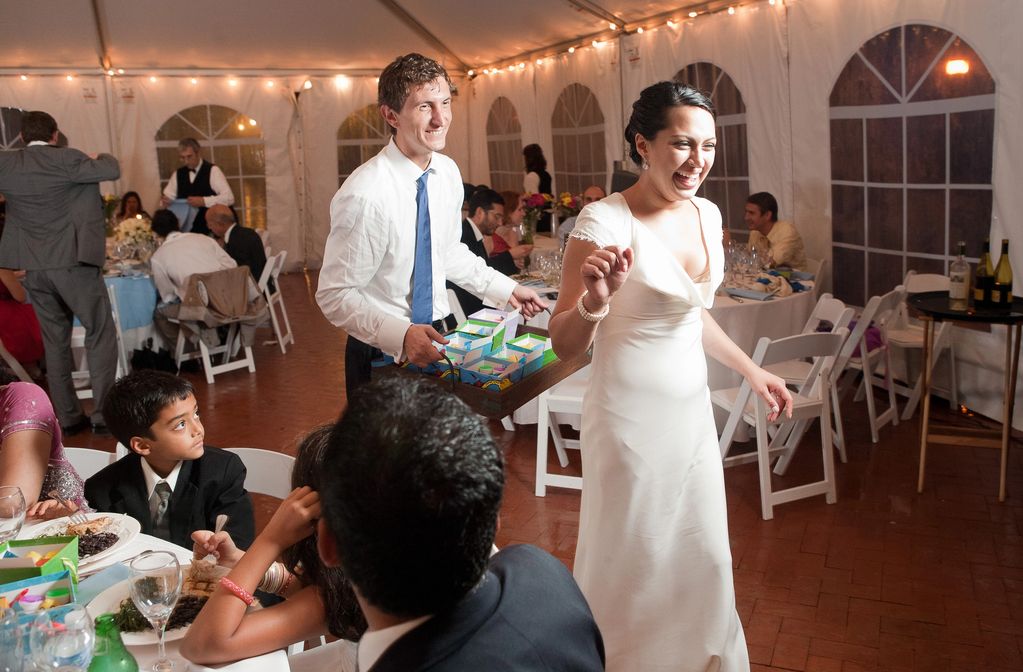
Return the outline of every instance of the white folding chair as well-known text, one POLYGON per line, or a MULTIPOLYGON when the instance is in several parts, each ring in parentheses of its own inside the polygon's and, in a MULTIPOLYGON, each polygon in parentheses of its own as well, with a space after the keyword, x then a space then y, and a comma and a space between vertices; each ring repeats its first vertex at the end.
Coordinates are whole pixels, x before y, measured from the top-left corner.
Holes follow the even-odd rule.
POLYGON ((808 376, 792 395, 792 418, 781 415, 774 422, 780 426, 773 439, 768 434, 767 408, 763 399, 752 393, 749 383, 745 379, 740 387, 714 391, 710 396, 714 404, 731 411, 720 441, 723 460, 726 466, 757 460, 759 467, 762 513, 764 520, 773 519, 773 506, 824 493, 827 504, 837 501, 831 431, 831 387, 833 383, 832 368, 848 335, 848 330, 843 328, 836 333, 818 333, 802 334, 772 341, 765 337, 759 340, 752 361, 761 366, 799 358, 812 358, 814 363, 808 376), (771 481, 771 460, 778 454, 791 456, 804 432, 794 430, 797 422, 820 418, 823 480, 774 491, 771 481), (756 429, 757 452, 735 456, 727 455, 739 420, 753 424, 756 429))
POLYGON ((814 287, 813 289, 815 296, 819 296, 820 290, 823 285, 823 275, 827 267, 827 261, 823 259, 818 260, 807 257, 805 272, 810 273, 814 275, 814 287))
MULTIPOLYGON (((885 295, 872 297, 860 315, 849 339, 849 352, 843 368, 862 371, 863 375, 854 401, 866 398, 872 441, 877 444, 879 430, 890 421, 895 427, 899 420, 895 386, 892 376, 892 367, 886 332, 903 297, 905 286, 899 285, 885 295), (888 392, 888 408, 881 413, 877 413, 873 391, 874 385, 888 392), (873 350, 868 349, 867 332, 871 325, 876 326, 881 334, 881 345, 873 350), (883 373, 877 370, 878 363, 883 364, 883 373), (853 356, 853 351, 859 347, 859 356, 853 356)), ((839 397, 855 382, 855 375, 843 382, 839 397)))
POLYGON ((5 347, 1 339, 0 341, 0 356, 6 363, 13 373, 23 382, 33 382, 31 377, 18 361, 5 347))
POLYGON ((239 456, 246 468, 246 477, 244 485, 247 491, 272 496, 283 500, 292 492, 291 479, 295 458, 284 453, 254 448, 233 447, 224 449, 239 456))
MULTIPOLYGON (((847 330, 855 311, 827 292, 820 297, 801 333, 816 333, 823 323, 831 324, 830 333, 838 333, 842 328, 847 330)), ((844 361, 839 358, 839 363, 832 367, 835 384, 831 386, 831 404, 834 421, 833 439, 842 463, 847 463, 847 456, 839 398, 837 381, 844 367, 844 361)), ((780 362, 764 367, 770 372, 784 379, 787 385, 797 385, 805 381, 814 363, 807 359, 780 362)), ((783 474, 791 458, 791 454, 780 459, 776 473, 783 474)))
MULTIPOLYGON (((117 353, 116 379, 131 372, 129 360, 125 348, 116 292, 112 285, 106 286, 111 308, 115 328, 117 353)), ((72 374, 72 380, 76 388, 76 394, 79 399, 93 399, 89 369, 87 363, 87 356, 83 353, 80 360, 81 364, 72 374)), ((86 331, 84 326, 79 325, 72 328, 71 343, 72 350, 85 348, 86 331)))
MULTIPOLYGON (((916 350, 922 354, 923 346, 923 327, 918 321, 910 317, 905 299, 908 295, 932 291, 949 291, 949 277, 937 274, 917 274, 910 269, 904 280, 905 293, 899 306, 893 322, 889 327, 887 333, 889 345, 906 350, 916 350)), ((947 351, 949 359, 949 398, 953 409, 958 407, 956 364, 952 322, 942 322, 934 323, 934 348, 931 356, 930 371, 933 381, 933 369, 940 356, 947 351)), ((912 417, 920 400, 923 383, 923 361, 915 381, 895 382, 895 391, 909 398, 901 416, 904 421, 912 417)))
MULTIPOLYGON (((283 250, 276 255, 269 256, 258 284, 258 289, 265 297, 273 329, 282 354, 286 354, 286 344, 295 342, 283 298, 279 276, 285 262, 288 250, 283 250), (275 306, 280 306, 281 318, 277 317, 275 306), (271 291, 269 282, 272 278, 274 287, 271 291), (281 328, 281 320, 285 327, 285 332, 281 328)), ((273 344, 272 340, 263 344, 273 344)))
POLYGON ((537 398, 538 405, 536 470, 535 494, 539 497, 545 496, 547 486, 582 489, 582 477, 552 474, 547 471, 548 445, 548 431, 552 436, 560 465, 565 468, 569 464, 566 448, 579 449, 579 441, 575 439, 568 439, 563 436, 559 424, 568 418, 558 416, 562 414, 581 417, 583 397, 589 385, 589 367, 587 366, 540 394, 537 398))
POLYGON ((63 450, 64 456, 83 480, 90 478, 102 469, 117 460, 115 453, 89 448, 69 447, 65 446, 63 450))

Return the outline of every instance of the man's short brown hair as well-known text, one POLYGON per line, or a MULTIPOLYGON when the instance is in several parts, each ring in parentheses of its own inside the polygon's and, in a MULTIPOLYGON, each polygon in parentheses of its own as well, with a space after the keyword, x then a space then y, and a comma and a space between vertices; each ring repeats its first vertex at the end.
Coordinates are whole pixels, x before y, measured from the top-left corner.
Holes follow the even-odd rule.
MULTIPOLYGON (((441 76, 451 86, 451 80, 445 68, 434 60, 417 53, 412 53, 395 58, 381 73, 378 84, 378 105, 388 107, 399 113, 413 88, 433 81, 441 76)), ((397 130, 391 126, 391 134, 397 130)))
POLYGON ((27 111, 22 114, 21 125, 21 132, 22 140, 27 144, 34 141, 50 142, 54 134, 58 131, 58 127, 57 123, 53 117, 47 113, 42 111, 27 111))

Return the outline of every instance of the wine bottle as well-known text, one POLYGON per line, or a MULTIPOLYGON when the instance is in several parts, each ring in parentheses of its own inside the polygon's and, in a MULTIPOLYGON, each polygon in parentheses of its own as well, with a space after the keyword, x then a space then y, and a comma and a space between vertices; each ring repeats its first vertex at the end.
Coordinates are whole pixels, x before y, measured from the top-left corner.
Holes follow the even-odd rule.
POLYGON ((1007 308, 1011 306, 1013 300, 1012 293, 1012 284, 1013 282, 1011 266, 1008 255, 1008 247, 1009 243, 1008 239, 1003 239, 1001 246, 1001 253, 999 261, 995 270, 991 295, 994 306, 1000 308, 1007 308))
POLYGON ((990 257, 990 247, 989 240, 985 239, 982 249, 982 253, 975 271, 973 295, 974 297, 974 307, 978 309, 989 308, 991 299, 991 293, 994 277, 994 272, 990 257))
POLYGON ((112 614, 103 614, 96 618, 95 625, 96 639, 93 658, 88 668, 88 672, 139 672, 139 667, 137 661, 124 645, 120 632, 112 614))
POLYGON ((968 306, 970 271, 969 266, 964 258, 966 245, 964 241, 959 241, 957 259, 950 265, 949 274, 949 305, 952 310, 965 311, 968 306))

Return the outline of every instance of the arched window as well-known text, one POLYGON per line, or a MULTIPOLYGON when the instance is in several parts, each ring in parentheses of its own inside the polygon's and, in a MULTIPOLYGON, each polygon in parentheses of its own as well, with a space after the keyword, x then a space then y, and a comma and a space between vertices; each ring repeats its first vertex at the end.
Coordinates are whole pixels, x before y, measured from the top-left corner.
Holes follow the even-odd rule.
POLYGON ((901 282, 907 270, 944 274, 957 241, 966 241, 968 256, 975 260, 989 228, 992 208, 992 183, 995 82, 976 52, 957 35, 935 26, 912 24, 889 29, 863 44, 847 63, 830 93, 832 228, 835 296, 860 306, 871 296, 886 292, 901 282))
POLYGON ((724 225, 736 240, 746 240, 749 234, 743 218, 746 199, 750 193, 746 110, 742 96, 731 77, 722 69, 710 62, 697 62, 684 67, 675 74, 674 79, 710 94, 717 113, 717 147, 714 166, 697 195, 707 198, 719 207, 724 225))
POLYGON ((0 150, 16 149, 25 145, 19 137, 21 126, 21 117, 24 111, 18 108, 4 107, 0 107, 0 150))
POLYGON ((349 115, 342 123, 337 132, 338 158, 338 181, 339 187, 357 167, 375 155, 389 142, 391 135, 389 126, 380 113, 378 104, 370 104, 349 115))
POLYGON ((258 230, 266 228, 266 196, 264 144, 257 120, 225 106, 213 105, 199 105, 177 112, 162 125, 156 135, 156 143, 162 188, 180 166, 177 144, 182 138, 193 137, 200 143, 203 157, 221 168, 234 194, 235 200, 234 206, 240 224, 258 230))
POLYGON ((607 186, 607 163, 605 153, 604 118, 598 102, 590 89, 578 83, 574 83, 564 88, 557 101, 552 115, 553 159, 555 168, 554 189, 559 192, 567 191, 578 195, 590 185, 607 186))
POLYGON ((487 123, 487 143, 489 160, 491 187, 496 190, 520 191, 522 187, 523 163, 522 153, 521 126, 515 107, 508 98, 502 96, 495 99, 489 113, 487 123))

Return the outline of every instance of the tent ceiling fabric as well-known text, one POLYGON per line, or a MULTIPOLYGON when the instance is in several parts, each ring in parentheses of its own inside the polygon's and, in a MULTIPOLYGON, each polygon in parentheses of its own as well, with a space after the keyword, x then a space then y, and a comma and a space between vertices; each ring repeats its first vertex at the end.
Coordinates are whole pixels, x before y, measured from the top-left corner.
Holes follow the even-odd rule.
POLYGON ((92 6, 94 1, 106 35, 107 54, 113 66, 131 71, 204 69, 245 71, 288 70, 380 70, 398 54, 417 51, 439 59, 449 68, 458 69, 459 60, 471 66, 485 65, 609 29, 605 14, 631 24, 677 9, 680 20, 689 6, 704 6, 708 3, 643 0, 518 0, 513 7, 501 2, 462 0, 295 0, 285 5, 278 0, 142 2, 135 0, 39 0, 29 3, 4 3, 4 25, 19 27, 0 42, 0 69, 65 68, 86 70, 100 68, 101 49, 92 6), (448 54, 413 25, 399 17, 401 9, 448 49, 448 54))

